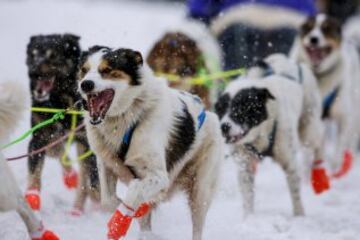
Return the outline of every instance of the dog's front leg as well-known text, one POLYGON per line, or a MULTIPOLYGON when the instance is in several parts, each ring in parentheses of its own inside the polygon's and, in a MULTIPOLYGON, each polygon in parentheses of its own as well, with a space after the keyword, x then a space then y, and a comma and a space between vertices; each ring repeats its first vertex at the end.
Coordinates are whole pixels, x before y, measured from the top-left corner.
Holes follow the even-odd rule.
POLYGON ((111 239, 117 239, 126 235, 127 230, 130 226, 131 222, 134 217, 142 217, 148 213, 150 203, 157 200, 161 192, 166 190, 169 185, 169 178, 166 169, 165 159, 160 157, 158 158, 152 154, 150 154, 145 158, 142 156, 133 157, 128 159, 125 163, 128 167, 133 169, 133 170, 139 178, 135 179, 130 182, 126 196, 108 223, 108 237, 111 239))
POLYGON ((98 159, 97 164, 98 169, 99 173, 100 188, 100 192, 101 206, 108 211, 114 211, 119 204, 120 202, 119 198, 116 195, 116 189, 117 177, 112 171, 112 170, 107 167, 101 159, 98 159))
POLYGON ((242 195, 243 201, 244 217, 254 212, 254 187, 255 169, 258 159, 254 154, 245 149, 241 149, 243 150, 235 152, 234 157, 236 162, 238 162, 238 179, 242 195))
MULTIPOLYGON (((292 202, 293 206, 293 214, 296 216, 300 216, 304 215, 304 211, 303 207, 300 192, 301 194, 300 183, 300 179, 299 174, 297 170, 296 162, 293 158, 296 154, 295 148, 296 150, 297 148, 295 144, 292 145, 290 144, 282 149, 286 149, 286 151, 284 151, 276 157, 278 161, 285 172, 292 202)), ((287 143, 288 143, 292 141, 288 141, 287 143)))

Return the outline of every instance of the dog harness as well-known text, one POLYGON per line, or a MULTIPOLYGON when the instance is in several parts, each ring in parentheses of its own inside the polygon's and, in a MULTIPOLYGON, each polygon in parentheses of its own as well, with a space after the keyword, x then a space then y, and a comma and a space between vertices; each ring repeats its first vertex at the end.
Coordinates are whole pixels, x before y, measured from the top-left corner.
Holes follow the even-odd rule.
MULTIPOLYGON (((262 61, 258 61, 256 65, 264 70, 264 72, 263 77, 267 77, 275 74, 275 72, 271 66, 267 63, 261 60, 262 61)), ((301 66, 298 64, 297 63, 298 71, 298 78, 296 78, 293 76, 283 73, 279 74, 279 75, 294 81, 300 83, 298 84, 302 84, 303 82, 303 74, 301 66)))
POLYGON ((331 108, 335 101, 338 95, 339 89, 341 87, 336 87, 331 93, 324 97, 322 105, 323 107, 322 119, 327 118, 330 116, 330 112, 331 108))
POLYGON ((273 154, 273 148, 275 144, 276 135, 277 129, 277 121, 275 121, 271 132, 268 138, 269 143, 267 148, 265 150, 261 151, 260 151, 252 144, 251 143, 245 144, 246 149, 257 155, 259 159, 261 159, 266 156, 272 156, 273 154))
MULTIPOLYGON (((138 123, 135 123, 125 131, 125 134, 123 135, 122 142, 120 148, 119 152, 118 150, 118 155, 119 159, 125 160, 127 154, 130 146, 133 134, 135 130, 138 125, 138 123)), ((197 127, 197 131, 199 131, 203 125, 206 119, 206 111, 204 108, 197 117, 198 123, 197 127)), ((128 168, 135 178, 137 178, 137 176, 133 168, 129 166, 127 166, 128 168)))

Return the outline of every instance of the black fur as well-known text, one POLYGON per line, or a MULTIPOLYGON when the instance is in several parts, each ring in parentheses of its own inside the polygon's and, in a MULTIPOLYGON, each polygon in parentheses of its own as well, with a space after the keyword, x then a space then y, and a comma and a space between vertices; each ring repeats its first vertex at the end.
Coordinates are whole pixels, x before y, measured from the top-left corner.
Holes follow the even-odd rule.
POLYGON ((171 134, 169 144, 166 150, 166 158, 167 170, 168 172, 177 164, 179 160, 183 158, 185 154, 189 151, 195 139, 196 133, 195 125, 194 120, 188 110, 185 104, 184 105, 183 112, 175 117, 175 121, 174 128, 171 134))
POLYGON ((215 106, 215 110, 220 120, 225 115, 230 105, 230 100, 231 102, 230 96, 227 92, 226 94, 222 95, 216 103, 215 106))
MULTIPOLYGON (((79 65, 81 50, 79 44, 79 37, 71 34, 54 34, 50 35, 39 35, 31 37, 30 41, 27 47, 27 60, 28 72, 30 79, 30 85, 32 97, 32 107, 44 107, 65 109, 70 107, 81 99, 77 91, 77 85, 76 78, 79 65), (34 98, 33 92, 39 81, 43 81, 52 77, 54 81, 53 87, 50 91, 49 100, 39 101, 34 98)), ((70 130, 71 122, 71 115, 66 115, 65 119, 41 129, 34 133, 28 147, 29 152, 45 146, 70 130)), ((36 171, 42 171, 42 167, 44 160, 46 154, 42 153, 29 157, 28 162, 28 167, 30 175, 34 175, 36 171)), ((84 160, 87 165, 92 169, 89 172, 92 185, 95 185, 98 180, 96 164, 96 158, 92 156, 84 160)), ((53 114, 41 113, 32 113, 31 118, 31 125, 33 126, 46 119, 50 118, 53 114)), ((76 137, 75 141, 81 143, 85 148, 89 149, 87 141, 85 137, 81 139, 76 137)), ((81 124, 83 119, 79 115, 77 124, 81 124)), ((78 134, 85 136, 85 129, 78 134)))
POLYGON ((249 88, 240 90, 231 100, 228 94, 223 95, 216 104, 216 112, 220 119, 229 111, 229 118, 235 123, 241 126, 244 131, 247 132, 254 127, 258 126, 260 124, 268 118, 268 114, 266 104, 269 99, 275 99, 273 95, 265 88, 258 88, 253 87, 249 88))
POLYGON ((268 116, 266 105, 268 99, 275 99, 268 90, 264 88, 258 89, 260 88, 252 88, 244 89, 240 91, 236 94, 232 100, 231 104, 229 117, 236 123, 242 126, 246 126, 250 129, 258 125, 262 122, 266 120, 268 116))
MULTIPOLYGON (((30 42, 27 47, 27 58, 26 62, 28 67, 28 72, 31 82, 30 86, 31 88, 31 92, 33 92, 38 81, 49 79, 53 77, 55 78, 54 87, 51 91, 50 97, 52 102, 57 102, 58 105, 64 105, 60 96, 65 92, 72 97, 76 97, 76 76, 81 50, 79 44, 79 37, 74 35, 68 34, 62 35, 55 34, 51 35, 40 35, 31 37, 30 42)), ((37 101, 34 98, 33 101, 37 101)))
POLYGON ((104 59, 107 60, 111 68, 124 71, 126 73, 131 77, 131 81, 130 84, 133 85, 139 85, 141 84, 140 80, 141 76, 139 72, 139 67, 143 65, 143 60, 141 55, 139 52, 129 49, 122 48, 112 51, 110 51, 103 56, 104 59))

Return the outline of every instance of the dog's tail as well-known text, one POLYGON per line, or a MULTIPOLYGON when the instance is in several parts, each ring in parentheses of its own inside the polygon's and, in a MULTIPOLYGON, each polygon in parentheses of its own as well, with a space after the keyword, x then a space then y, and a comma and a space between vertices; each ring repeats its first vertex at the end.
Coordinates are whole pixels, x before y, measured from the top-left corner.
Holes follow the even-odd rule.
POLYGON ((9 136, 14 129, 26 107, 26 98, 27 94, 25 90, 21 84, 13 81, 9 81, 7 82, 0 82, 0 142, 9 136))

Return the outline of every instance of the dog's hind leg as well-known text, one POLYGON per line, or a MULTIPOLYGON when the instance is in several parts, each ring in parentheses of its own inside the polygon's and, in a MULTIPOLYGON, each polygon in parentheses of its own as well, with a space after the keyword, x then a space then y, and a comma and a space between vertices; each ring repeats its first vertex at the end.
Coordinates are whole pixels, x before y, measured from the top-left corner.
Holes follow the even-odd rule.
MULTIPOLYGON (((41 188, 41 177, 42 169, 44 164, 45 154, 46 153, 42 152, 29 157, 28 160, 28 170, 29 174, 28 178, 28 189, 35 189, 40 190, 41 188)), ((44 145, 35 135, 34 136, 30 141, 28 149, 28 153, 38 149, 44 145)))

